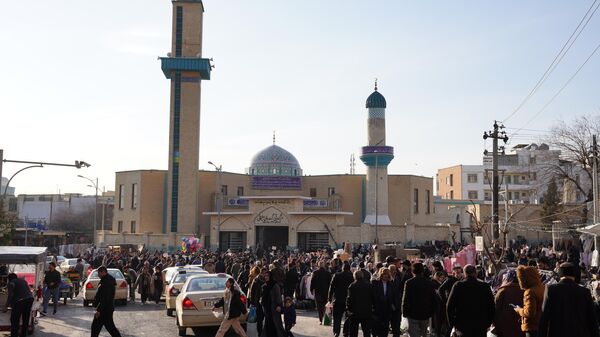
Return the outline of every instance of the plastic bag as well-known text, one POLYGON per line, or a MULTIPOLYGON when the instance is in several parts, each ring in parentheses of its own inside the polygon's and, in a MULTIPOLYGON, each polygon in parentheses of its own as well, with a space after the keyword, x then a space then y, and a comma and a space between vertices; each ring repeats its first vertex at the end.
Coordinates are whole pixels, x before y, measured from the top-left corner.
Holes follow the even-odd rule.
POLYGON ((331 326, 331 313, 326 311, 323 317, 322 324, 324 326, 331 326))
POLYGON ((408 319, 406 317, 402 316, 401 323, 400 327, 401 331, 408 331, 408 319))
POLYGON ((248 315, 247 320, 248 323, 256 323, 257 319, 257 314, 256 307, 252 306, 250 306, 248 315))

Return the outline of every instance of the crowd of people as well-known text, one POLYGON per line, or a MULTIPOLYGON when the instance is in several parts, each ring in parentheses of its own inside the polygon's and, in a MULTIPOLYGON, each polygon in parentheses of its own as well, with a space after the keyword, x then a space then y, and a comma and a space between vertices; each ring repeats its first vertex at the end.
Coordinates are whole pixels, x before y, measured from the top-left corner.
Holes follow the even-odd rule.
MULTIPOLYGON (((422 249, 422 256, 409 260, 387 255, 383 261, 376 261, 373 247, 359 246, 342 254, 329 248, 312 252, 247 250, 235 252, 212 252, 205 250, 172 254, 159 251, 151 252, 90 251, 80 256, 94 269, 101 267, 121 269, 130 285, 130 301, 135 301, 137 292, 142 303, 149 301, 159 302, 164 282, 161 272, 164 268, 191 264, 200 265, 210 273, 225 273, 231 276, 223 300, 218 305, 226 315, 218 335, 222 335, 231 327, 241 336, 245 337, 237 318, 250 309, 260 337, 291 337, 296 323, 296 307, 305 309, 316 308, 319 323, 327 325, 332 319, 332 336, 357 336, 360 329, 364 336, 399 336, 406 334, 411 337, 487 336, 489 332, 499 337, 599 336, 598 318, 600 299, 600 277, 596 279, 598 271, 581 262, 581 254, 576 245, 565 246, 562 254, 556 253, 551 245, 530 246, 513 243, 508 250, 497 246, 477 264, 444 266, 442 260, 460 250, 460 246, 441 246, 422 249), (248 298, 247 306, 227 299, 238 298, 235 292, 243 292, 248 298)), ((46 291, 44 313, 47 309, 47 298, 54 296, 54 286, 58 277, 51 266, 44 280, 46 291)), ((112 320, 103 322, 95 320, 95 329, 103 323, 112 329, 112 320)))

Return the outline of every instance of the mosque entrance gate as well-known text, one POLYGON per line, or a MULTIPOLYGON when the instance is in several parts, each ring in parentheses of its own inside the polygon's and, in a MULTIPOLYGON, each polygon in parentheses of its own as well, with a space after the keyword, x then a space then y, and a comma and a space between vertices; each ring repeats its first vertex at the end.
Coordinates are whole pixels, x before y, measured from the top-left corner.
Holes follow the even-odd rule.
POLYGON ((277 247, 279 249, 285 250, 289 244, 288 240, 289 236, 289 231, 288 226, 255 226, 256 238, 256 246, 261 247, 266 251, 270 251, 273 247, 277 247))

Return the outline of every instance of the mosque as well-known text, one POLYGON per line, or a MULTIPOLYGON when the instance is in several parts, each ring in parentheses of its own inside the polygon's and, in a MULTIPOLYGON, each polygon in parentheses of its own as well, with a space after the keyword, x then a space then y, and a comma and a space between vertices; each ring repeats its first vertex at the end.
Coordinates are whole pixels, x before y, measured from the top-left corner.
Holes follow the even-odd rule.
POLYGON ((375 84, 374 91, 366 98, 367 145, 363 147, 360 159, 368 169, 366 175, 354 174, 306 175, 296 157, 274 142, 254 155, 245 173, 198 170, 199 157, 200 103, 201 81, 210 79, 212 67, 209 59, 201 58, 203 5, 200 0, 173 0, 173 15, 172 52, 160 60, 162 71, 171 82, 169 170, 137 170, 116 173, 115 205, 112 231, 99 231, 97 237, 100 245, 139 244, 162 249, 175 249, 184 236, 194 236, 200 239, 204 246, 213 249, 237 249, 252 247, 310 250, 326 246, 339 247, 342 243, 407 242, 418 243, 434 240, 448 240, 449 227, 435 224, 433 204, 433 178, 412 175, 388 175, 387 166, 394 158, 394 148, 386 144, 385 118, 387 102, 375 84))

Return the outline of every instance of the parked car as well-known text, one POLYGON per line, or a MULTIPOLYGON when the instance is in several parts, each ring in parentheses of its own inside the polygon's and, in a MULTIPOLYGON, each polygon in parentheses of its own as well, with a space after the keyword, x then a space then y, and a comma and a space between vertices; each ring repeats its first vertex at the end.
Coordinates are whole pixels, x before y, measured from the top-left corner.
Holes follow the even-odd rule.
MULTIPOLYGON (((124 276, 119 269, 108 268, 108 273, 116 279, 115 303, 120 303, 126 306, 129 293, 129 286, 126 281, 124 276)), ((82 288, 83 303, 84 307, 86 307, 93 302, 100 280, 97 269, 94 269, 90 274, 84 284, 82 288)))
MULTIPOLYGON (((188 277, 176 299, 176 320, 179 336, 186 336, 187 328, 192 328, 196 336, 201 335, 201 328, 220 326, 223 318, 213 314, 212 310, 214 306, 223 296, 225 288, 225 283, 230 276, 226 274, 199 274, 188 277)), ((239 318, 243 328, 246 329, 247 318, 247 314, 243 314, 239 318)), ((241 301, 246 305, 247 301, 245 293, 241 292, 241 301)), ((235 287, 239 288, 236 282, 235 287)))

